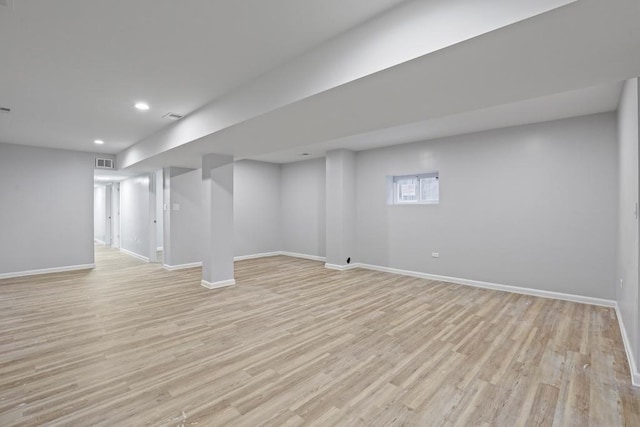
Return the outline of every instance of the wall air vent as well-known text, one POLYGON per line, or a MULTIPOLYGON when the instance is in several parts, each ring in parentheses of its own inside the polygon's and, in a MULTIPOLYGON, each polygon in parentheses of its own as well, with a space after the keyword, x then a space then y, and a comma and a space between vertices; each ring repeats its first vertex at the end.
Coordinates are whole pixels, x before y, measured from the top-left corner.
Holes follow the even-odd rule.
POLYGON ((0 113, 10 113, 12 109, 4 107, 0 107, 0 113))
POLYGON ((114 169, 114 163, 113 159, 100 158, 96 158, 95 161, 95 167, 101 169, 114 169))
POLYGON ((167 118, 173 120, 178 120, 184 117, 182 115, 175 113, 170 112, 168 113, 161 117, 163 118, 167 118))

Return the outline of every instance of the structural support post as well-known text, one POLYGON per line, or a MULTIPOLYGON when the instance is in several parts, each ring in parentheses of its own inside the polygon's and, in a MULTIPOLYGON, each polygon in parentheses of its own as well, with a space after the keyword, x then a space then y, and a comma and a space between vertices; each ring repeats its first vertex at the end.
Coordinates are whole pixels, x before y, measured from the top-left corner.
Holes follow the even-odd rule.
POLYGON ((234 277, 233 192, 233 157, 213 154, 203 156, 202 160, 203 206, 204 232, 202 285, 210 289, 234 285, 235 283, 234 277))
POLYGON ((326 267, 341 270, 349 268, 349 264, 354 262, 356 234, 355 228, 356 224, 356 155, 353 151, 341 149, 329 151, 326 158, 326 267))

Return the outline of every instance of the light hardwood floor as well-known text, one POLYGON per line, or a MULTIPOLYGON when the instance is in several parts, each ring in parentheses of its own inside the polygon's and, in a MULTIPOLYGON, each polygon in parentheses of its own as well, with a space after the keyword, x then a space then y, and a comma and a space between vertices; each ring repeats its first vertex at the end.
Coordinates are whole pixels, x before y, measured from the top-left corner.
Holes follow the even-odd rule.
POLYGON ((486 290, 363 270, 340 272, 324 269, 321 263, 286 257, 276 257, 236 262, 236 287, 210 291, 200 286, 200 269, 169 272, 105 248, 98 248, 96 270, 0 281, 0 425, 162 426, 347 425, 453 425, 522 426, 527 425, 640 426, 640 392, 630 386, 628 367, 613 309, 486 290))

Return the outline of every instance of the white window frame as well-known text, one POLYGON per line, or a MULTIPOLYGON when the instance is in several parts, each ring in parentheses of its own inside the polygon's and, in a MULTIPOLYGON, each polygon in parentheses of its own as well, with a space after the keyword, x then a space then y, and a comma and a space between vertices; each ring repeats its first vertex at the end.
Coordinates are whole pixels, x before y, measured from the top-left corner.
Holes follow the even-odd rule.
POLYGON ((421 189, 421 180, 427 178, 434 178, 439 181, 439 172, 432 172, 428 173, 392 176, 392 188, 393 194, 392 196, 393 204, 398 205, 430 205, 439 204, 440 199, 439 194, 439 182, 438 185, 438 200, 420 200, 422 192, 421 189), (399 182, 407 179, 411 179, 415 180, 416 190, 416 200, 400 200, 400 186, 399 182))

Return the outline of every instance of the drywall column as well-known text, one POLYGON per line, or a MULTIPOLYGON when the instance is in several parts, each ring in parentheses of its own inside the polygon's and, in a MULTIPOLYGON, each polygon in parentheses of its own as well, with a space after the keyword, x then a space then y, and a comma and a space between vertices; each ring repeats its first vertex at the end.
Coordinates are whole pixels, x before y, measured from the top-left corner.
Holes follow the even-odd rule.
POLYGON ((633 381, 636 385, 640 385, 640 311, 639 264, 640 244, 637 206, 640 195, 640 176, 639 172, 640 158, 640 85, 637 78, 626 81, 623 91, 618 111, 618 140, 619 157, 618 162, 619 184, 618 252, 618 282, 616 288, 616 298, 619 308, 622 333, 626 340, 626 344, 633 381))
POLYGON ((233 206, 233 158, 229 156, 210 154, 202 158, 203 208, 202 212, 204 225, 203 270, 202 285, 210 289, 234 285, 234 237, 233 206))
POLYGON ((355 193, 356 183, 356 156, 354 152, 347 150, 341 149, 327 152, 326 160, 326 267, 334 269, 344 269, 353 261, 355 248, 356 197, 355 193))

